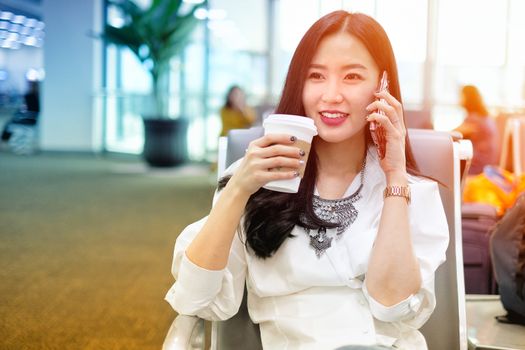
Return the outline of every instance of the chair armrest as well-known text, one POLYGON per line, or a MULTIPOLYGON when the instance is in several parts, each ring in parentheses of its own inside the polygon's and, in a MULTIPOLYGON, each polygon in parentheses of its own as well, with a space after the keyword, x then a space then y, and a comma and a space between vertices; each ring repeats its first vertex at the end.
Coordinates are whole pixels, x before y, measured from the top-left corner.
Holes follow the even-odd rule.
POLYGON ((463 135, 462 133, 458 131, 452 130, 453 131, 449 131, 449 133, 451 136, 454 142, 456 142, 462 140, 463 140, 463 135))
POLYGON ((225 136, 221 136, 223 137, 219 137, 218 146, 217 168, 217 180, 220 180, 222 176, 228 165, 226 163, 226 158, 228 143, 228 138, 225 136))
POLYGON ((458 140, 454 142, 454 144, 457 150, 458 155, 460 162, 460 193, 462 196, 466 183, 466 182, 471 165, 473 156, 473 146, 471 140, 458 140))
POLYGON ((162 348, 164 350, 204 350, 205 343, 204 320, 195 316, 182 315, 178 315, 173 322, 169 329, 162 348))

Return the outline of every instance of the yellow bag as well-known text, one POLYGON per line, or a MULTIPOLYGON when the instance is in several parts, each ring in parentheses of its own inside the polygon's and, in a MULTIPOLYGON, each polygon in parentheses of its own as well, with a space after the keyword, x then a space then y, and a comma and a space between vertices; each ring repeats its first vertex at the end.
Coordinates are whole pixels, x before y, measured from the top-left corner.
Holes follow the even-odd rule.
POLYGON ((516 192, 516 199, 521 193, 525 192, 525 174, 523 174, 517 180, 517 184, 515 192, 516 192))
MULTIPOLYGON (((492 205, 496 208, 498 215, 503 215, 505 211, 513 205, 517 196, 517 180, 515 175, 510 172, 495 166, 485 166, 483 173, 467 179, 463 196, 464 203, 480 203, 492 205)), ((525 190, 525 181, 522 181, 519 187, 523 187, 522 190, 525 190)))

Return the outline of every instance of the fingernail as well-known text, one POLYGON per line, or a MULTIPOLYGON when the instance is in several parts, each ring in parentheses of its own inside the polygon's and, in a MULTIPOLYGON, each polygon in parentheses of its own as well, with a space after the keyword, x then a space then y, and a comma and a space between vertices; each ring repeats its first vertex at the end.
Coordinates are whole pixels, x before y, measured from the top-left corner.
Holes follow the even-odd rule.
POLYGON ((370 105, 365 108, 368 112, 369 111, 371 110, 371 106, 370 105))
POLYGON ((306 164, 305 163, 305 161, 303 160, 299 160, 299 164, 302 165, 306 164))
POLYGON ((300 173, 299 175, 299 172, 295 171, 294 173, 294 177, 299 177, 300 173))
POLYGON ((294 136, 291 136, 290 139, 291 142, 294 142, 298 139, 294 136))
POLYGON ((306 154, 304 150, 301 149, 299 153, 301 157, 302 156, 306 156, 304 155, 306 154))

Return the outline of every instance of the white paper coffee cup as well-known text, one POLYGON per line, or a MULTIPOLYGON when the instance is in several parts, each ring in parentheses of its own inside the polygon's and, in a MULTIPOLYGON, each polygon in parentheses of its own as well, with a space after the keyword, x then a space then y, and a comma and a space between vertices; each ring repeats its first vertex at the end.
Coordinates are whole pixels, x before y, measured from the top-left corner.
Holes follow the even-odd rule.
MULTIPOLYGON (((263 125, 265 134, 288 134, 297 138, 294 146, 301 148, 305 152, 305 156, 302 158, 305 162, 299 170, 300 176, 292 179, 280 180, 272 181, 266 184, 263 188, 275 191, 290 193, 297 193, 306 166, 313 136, 317 135, 317 130, 312 119, 307 117, 294 115, 282 114, 271 114, 264 120, 263 125)), ((283 168, 276 168, 271 171, 288 171, 291 169, 283 168)))

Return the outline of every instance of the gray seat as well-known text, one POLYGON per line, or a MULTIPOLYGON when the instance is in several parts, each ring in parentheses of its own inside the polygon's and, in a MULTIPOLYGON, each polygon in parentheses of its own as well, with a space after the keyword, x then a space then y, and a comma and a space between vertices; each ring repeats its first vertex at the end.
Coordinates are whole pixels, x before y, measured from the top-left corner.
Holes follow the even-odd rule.
POLYGON ((244 156, 246 149, 251 141, 263 136, 265 130, 261 127, 253 127, 249 129, 234 129, 229 131, 227 137, 227 149, 225 162, 227 167, 237 160, 244 156))
MULTIPOLYGON (((418 129, 408 129, 413 151, 421 172, 441 182, 440 191, 450 230, 450 242, 447 252, 447 261, 437 270, 435 283, 437 306, 431 317, 421 330, 427 341, 430 350, 467 350, 464 280, 461 239, 460 192, 460 145, 453 141, 449 133, 418 129)), ((211 348, 220 350, 241 349, 262 349, 258 326, 252 323, 247 312, 246 291, 238 314, 226 321, 212 323, 212 331, 211 348)), ((262 127, 243 130, 233 130, 229 133, 226 159, 227 165, 243 156, 250 141, 262 135, 262 127)), ((175 328, 172 324, 164 345, 164 349, 190 349, 189 345, 182 348, 177 348, 173 339, 184 339, 181 335, 174 336, 175 328)), ((198 325, 204 322, 192 316, 179 315, 177 319, 182 318, 187 319, 187 323, 198 325)), ((187 333, 184 344, 195 343, 187 333)), ((194 348, 204 349, 204 344, 198 343, 194 348)))

